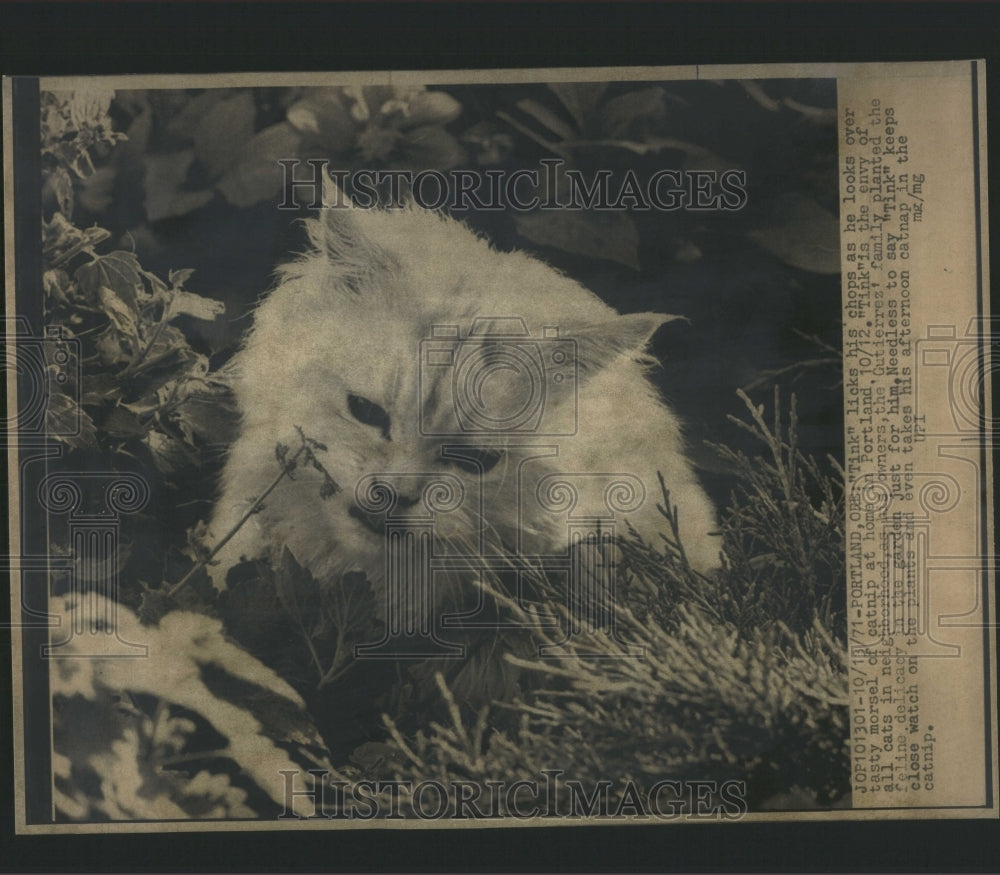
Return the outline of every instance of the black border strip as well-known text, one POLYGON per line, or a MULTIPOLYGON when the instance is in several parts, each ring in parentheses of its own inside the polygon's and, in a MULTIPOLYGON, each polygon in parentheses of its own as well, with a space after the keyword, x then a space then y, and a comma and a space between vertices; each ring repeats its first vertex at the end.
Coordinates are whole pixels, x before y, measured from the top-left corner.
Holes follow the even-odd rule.
MULTIPOLYGON (((41 205, 40 102, 39 84, 37 78, 17 77, 12 80, 13 187, 15 278, 15 315, 25 318, 32 331, 27 343, 37 343, 43 334, 41 235, 42 210, 41 205)), ((43 645, 48 642, 48 629, 38 625, 37 611, 47 606, 47 593, 43 591, 27 596, 28 582, 46 581, 46 575, 22 573, 21 635, 22 639, 22 722, 24 743, 25 811, 27 823, 52 823, 50 723, 48 664, 41 657, 43 645)), ((37 501, 24 500, 26 496, 35 496, 46 466, 36 463, 50 453, 38 441, 38 435, 28 435, 27 442, 18 435, 17 456, 20 473, 20 555, 25 556, 48 556, 46 529, 37 501)), ((18 398, 25 399, 38 390, 26 368, 18 377, 18 398)))
POLYGON ((984 674, 984 696, 986 779, 986 808, 992 807, 994 795, 993 778, 993 709, 991 661, 991 635, 993 624, 990 619, 990 578, 991 554, 995 549, 989 541, 991 503, 990 499, 991 485, 987 479, 988 461, 987 456, 991 442, 991 422, 985 417, 989 392, 987 364, 989 360, 987 351, 992 341, 992 324, 984 319, 984 308, 981 187, 978 61, 971 61, 971 75, 973 171, 975 213, 976 288, 978 325, 980 330, 987 329, 987 333, 979 345, 979 373, 983 376, 981 401, 982 407, 980 419, 980 500, 982 575, 982 599, 984 674))

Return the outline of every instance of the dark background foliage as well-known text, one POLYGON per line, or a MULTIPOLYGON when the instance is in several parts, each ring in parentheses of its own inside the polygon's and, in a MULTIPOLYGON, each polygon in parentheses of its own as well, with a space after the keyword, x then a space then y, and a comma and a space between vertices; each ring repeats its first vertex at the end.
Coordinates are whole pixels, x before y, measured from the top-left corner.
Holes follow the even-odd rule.
MULTIPOLYGON (((631 637, 653 648, 647 658, 666 674, 654 684, 630 676, 640 737, 692 739, 689 749, 669 745, 642 766, 641 781, 691 772, 746 779, 752 808, 844 805, 848 794, 843 677, 843 505, 839 453, 838 258, 831 82, 780 80, 767 82, 595 83, 437 88, 387 86, 53 91, 41 94, 43 255, 47 316, 76 345, 81 377, 65 383, 49 413, 51 432, 69 447, 65 468, 141 472, 154 495, 148 508, 123 523, 118 600, 153 628, 179 607, 220 619, 225 632, 305 697, 300 734, 322 740, 332 763, 362 778, 405 763, 411 743, 428 746, 447 777, 452 744, 466 744, 462 718, 447 735, 423 736, 454 695, 468 718, 495 699, 534 701, 521 723, 494 711, 488 745, 467 754, 491 773, 521 771, 529 761, 554 762, 576 776, 593 755, 622 780, 634 774, 632 733, 610 736, 608 752, 597 754, 610 716, 592 722, 575 752, 558 728, 575 713, 553 703, 553 726, 531 723, 546 693, 544 665, 510 663, 502 656, 531 653, 513 640, 473 634, 464 663, 393 666, 352 659, 353 648, 377 635, 375 601, 362 575, 317 583, 287 550, 273 563, 248 563, 232 571, 221 596, 209 586, 204 566, 217 546, 205 533, 217 473, 238 414, 219 370, 233 353, 271 272, 241 256, 279 243, 294 250, 303 209, 283 209, 281 159, 321 158, 337 170, 444 170, 472 166, 504 175, 538 167, 553 155, 589 180, 607 172, 612 201, 630 173, 642 190, 658 170, 738 172, 747 190, 746 209, 599 209, 483 211, 462 216, 502 247, 534 250, 623 310, 679 311, 690 320, 681 332, 663 329, 656 339, 661 387, 692 424, 688 440, 720 507, 724 568, 706 577, 693 572, 677 539, 677 517, 663 486, 664 543, 626 542, 621 564, 631 637), (771 678, 750 696, 739 675, 704 686, 684 666, 709 666, 721 646, 745 675, 771 678), (78 434, 55 428, 75 416, 84 426, 78 434), (802 689, 802 710, 777 704, 802 689), (766 160, 790 143, 788 162, 766 160), (750 401, 762 389, 771 395, 769 407, 750 401)), ((176 726, 176 702, 164 699, 119 727, 119 738, 143 738, 154 754, 128 754, 128 767, 153 783, 157 762, 181 763, 173 778, 149 792, 157 805, 194 812, 187 788, 201 780, 186 764, 240 758, 199 729, 159 752, 157 725, 176 726)), ((81 796, 86 757, 62 776, 59 812, 74 818, 132 809, 130 801, 81 796)), ((276 446, 274 489, 300 466, 323 467, 327 447, 300 432, 301 446, 276 446)), ((244 688, 230 671, 233 652, 199 653, 181 638, 177 651, 231 678, 210 696, 244 688)), ((543 574, 531 584, 541 605, 558 606, 566 597, 543 574)), ((583 661, 571 681, 586 700, 603 682, 583 661)), ((238 792, 196 804, 241 811, 238 792)), ((69 687, 56 698, 60 713, 83 694, 69 687)), ((51 548, 71 549, 56 524, 51 548)), ((502 614, 511 608, 499 592, 489 594, 502 614)), ((70 739, 64 717, 57 720, 57 738, 70 739)), ((564 175, 550 180, 567 199, 564 175)), ((108 569, 86 570, 98 585, 108 569)))
POLYGON ((458 214, 504 249, 527 248, 572 275, 623 311, 653 309, 685 316, 690 321, 665 327, 654 340, 662 388, 689 423, 690 445, 717 500, 725 501, 729 487, 714 455, 704 450, 704 440, 742 440, 725 416, 739 409, 734 388, 765 389, 774 378, 800 395, 800 440, 810 452, 839 454, 842 426, 835 352, 839 345, 839 283, 837 254, 834 83, 827 80, 782 80, 743 86, 734 82, 621 83, 603 91, 577 120, 555 90, 542 86, 468 86, 433 89, 454 99, 414 137, 412 128, 398 131, 393 122, 360 124, 346 114, 358 101, 325 99, 322 89, 242 89, 234 91, 124 92, 111 108, 116 128, 130 135, 88 182, 76 205, 77 224, 101 223, 120 247, 134 250, 144 268, 161 275, 181 267, 194 269, 186 288, 226 303, 226 317, 183 324, 193 347, 219 366, 231 355, 276 265, 303 244, 297 219, 308 212, 275 210, 278 157, 325 157, 334 168, 382 167, 499 169, 537 168, 541 159, 562 157, 588 177, 606 167, 617 176, 632 168, 643 181, 659 168, 742 169, 747 175, 748 205, 738 212, 644 211, 571 214, 574 223, 552 231, 553 215, 463 211, 458 214), (567 148, 550 126, 574 138, 567 148))

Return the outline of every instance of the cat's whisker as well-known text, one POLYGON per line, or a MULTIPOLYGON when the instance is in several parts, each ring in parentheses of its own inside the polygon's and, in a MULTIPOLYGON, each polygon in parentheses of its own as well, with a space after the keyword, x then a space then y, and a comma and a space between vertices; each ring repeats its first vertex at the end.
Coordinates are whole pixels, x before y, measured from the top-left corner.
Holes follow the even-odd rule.
POLYGON ((510 468, 510 455, 505 446, 502 459, 502 466, 499 474, 499 478, 496 487, 497 491, 502 491, 507 482, 507 478, 510 468))

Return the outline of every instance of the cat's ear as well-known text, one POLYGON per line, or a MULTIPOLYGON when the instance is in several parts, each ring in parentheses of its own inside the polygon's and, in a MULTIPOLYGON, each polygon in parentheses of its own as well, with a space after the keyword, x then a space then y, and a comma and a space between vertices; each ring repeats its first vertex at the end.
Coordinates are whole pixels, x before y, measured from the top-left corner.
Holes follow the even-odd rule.
POLYGON ((617 316, 605 322, 568 326, 561 334, 575 342, 580 377, 584 379, 602 370, 620 357, 643 359, 646 354, 645 350, 654 333, 663 324, 684 317, 646 312, 617 316))
POLYGON ((324 245, 333 250, 333 254, 343 256, 355 250, 363 250, 372 243, 365 219, 367 211, 358 207, 333 179, 324 175, 322 187, 322 206, 317 226, 312 229, 319 233, 319 240, 314 240, 320 247, 324 245))
POLYGON ((375 217, 372 210, 356 206, 345 192, 331 178, 324 178, 322 198, 323 206, 320 217, 309 223, 310 238, 316 249, 327 256, 333 265, 344 270, 347 274, 369 277, 383 271, 391 271, 395 266, 395 261, 378 242, 375 217))
POLYGON ((337 183, 334 178, 323 172, 320 177, 321 203, 324 209, 334 209, 338 210, 351 209, 358 209, 347 194, 337 183))

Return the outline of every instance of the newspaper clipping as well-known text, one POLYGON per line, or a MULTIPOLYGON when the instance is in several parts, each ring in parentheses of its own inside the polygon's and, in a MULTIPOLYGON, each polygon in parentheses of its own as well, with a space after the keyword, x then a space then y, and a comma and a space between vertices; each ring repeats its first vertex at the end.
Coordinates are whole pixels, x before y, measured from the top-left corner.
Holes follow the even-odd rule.
POLYGON ((997 817, 993 383, 998 325, 990 315, 982 61, 910 64, 7 79, 3 80, 9 613, 17 832, 27 834, 209 830, 492 827, 892 818, 997 817))

